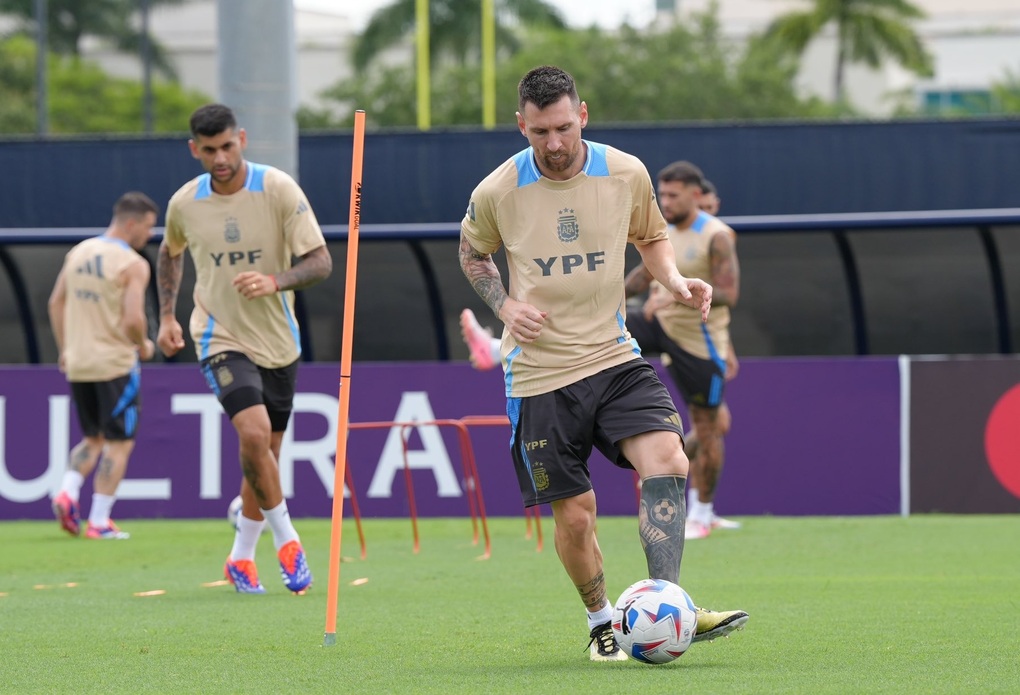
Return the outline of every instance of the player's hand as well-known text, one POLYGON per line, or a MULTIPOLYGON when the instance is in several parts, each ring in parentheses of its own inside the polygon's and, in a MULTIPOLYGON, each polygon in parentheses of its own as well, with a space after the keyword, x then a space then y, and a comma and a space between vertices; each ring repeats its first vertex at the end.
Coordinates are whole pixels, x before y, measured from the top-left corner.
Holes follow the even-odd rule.
POLYGON ((498 315, 510 333, 518 343, 532 343, 538 339, 547 317, 549 313, 540 310, 529 304, 508 298, 501 307, 498 315))
POLYGON ((729 381, 736 377, 739 370, 739 361, 731 345, 725 361, 726 365, 725 381, 729 381))
MULTIPOLYGON (((651 321, 657 311, 675 302, 674 296, 667 292, 660 289, 650 293, 642 308, 643 314, 646 320, 651 321)), ((655 285, 656 288, 662 288, 658 285, 655 285)))
POLYGON ((151 360, 155 354, 155 345, 151 339, 146 338, 143 344, 138 349, 140 359, 144 361, 151 360))
POLYGON ((165 356, 171 357, 178 353, 185 345, 182 328, 176 318, 167 318, 161 320, 156 342, 165 356))
POLYGON ((238 274, 234 279, 232 283, 236 290, 245 297, 250 300, 271 295, 277 292, 277 286, 272 276, 266 275, 256 271, 245 271, 238 274))
POLYGON ((703 322, 708 320, 713 294, 711 285, 699 279, 690 279, 677 275, 672 284, 671 290, 675 300, 687 306, 699 311, 703 322))

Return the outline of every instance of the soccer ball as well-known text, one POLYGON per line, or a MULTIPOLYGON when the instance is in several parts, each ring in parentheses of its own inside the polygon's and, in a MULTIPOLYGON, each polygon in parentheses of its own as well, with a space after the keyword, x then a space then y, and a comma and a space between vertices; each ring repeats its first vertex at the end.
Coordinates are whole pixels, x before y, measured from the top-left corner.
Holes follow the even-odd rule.
POLYGON ((240 495, 237 495, 230 503, 228 507, 227 518, 234 530, 238 530, 238 520, 241 514, 243 501, 240 495))
MULTIPOLYGON (((232 499, 228 507, 227 516, 228 521, 234 530, 238 532, 238 519, 240 518, 242 511, 243 501, 240 495, 239 495, 232 499)), ((261 534, 265 534, 269 528, 268 524, 264 524, 262 530, 261 534)))
POLYGON ((612 628, 619 647, 631 658, 645 663, 656 664, 669 663, 683 654, 690 645, 696 631, 696 609, 690 597, 681 587, 669 581, 656 579, 645 579, 632 584, 621 594, 613 609, 612 628))

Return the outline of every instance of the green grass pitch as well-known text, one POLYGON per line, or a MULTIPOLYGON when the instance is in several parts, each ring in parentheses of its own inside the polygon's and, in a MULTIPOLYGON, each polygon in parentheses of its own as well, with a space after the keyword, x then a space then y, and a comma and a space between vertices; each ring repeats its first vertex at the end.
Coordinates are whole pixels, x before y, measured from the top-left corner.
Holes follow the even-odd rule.
MULTIPOLYGON (((743 608, 752 615, 747 628, 730 638, 695 645, 679 660, 666 666, 588 662, 583 608, 555 555, 550 516, 545 515, 545 550, 526 538, 524 518, 491 519, 492 557, 481 561, 468 518, 422 520, 420 553, 412 553, 411 525, 405 520, 366 520, 367 559, 361 560, 353 522, 344 525, 336 646, 323 647, 330 533, 328 519, 296 519, 316 580, 307 596, 292 597, 281 584, 269 535, 260 540, 258 561, 266 596, 236 595, 230 586, 202 586, 220 579, 233 534, 226 520, 120 522, 133 536, 127 541, 72 540, 52 522, 0 523, 0 692, 191 693, 909 693, 1018 693, 1020 684, 1020 516, 944 516, 837 518, 745 518, 745 527, 686 544, 681 583, 698 604, 717 609, 743 608)), ((646 572, 634 518, 601 518, 598 528, 611 600, 646 572)))

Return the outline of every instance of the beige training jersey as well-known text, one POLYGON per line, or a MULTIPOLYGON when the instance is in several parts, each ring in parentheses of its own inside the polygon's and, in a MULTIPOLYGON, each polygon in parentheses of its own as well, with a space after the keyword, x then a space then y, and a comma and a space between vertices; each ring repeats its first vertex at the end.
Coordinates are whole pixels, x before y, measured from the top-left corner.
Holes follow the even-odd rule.
MULTIPOLYGON (((685 351, 702 359, 725 360, 728 354, 730 313, 729 307, 716 305, 711 308, 708 323, 703 323, 699 312, 678 303, 673 303, 655 313, 667 335, 685 351)), ((721 233, 734 235, 734 231, 722 221, 701 210, 689 228, 679 229, 671 225, 668 231, 669 238, 674 248, 678 271, 687 278, 700 278, 710 283, 711 273, 710 246, 714 236, 721 233)), ((665 292, 664 288, 655 282, 652 292, 665 292)))
POLYGON ((147 262, 130 245, 119 239, 103 235, 80 242, 66 254, 63 269, 66 292, 66 301, 64 315, 64 355, 67 380, 78 382, 92 382, 107 381, 129 374, 138 362, 136 346, 121 329, 122 310, 125 285, 122 275, 131 264, 147 262))
POLYGON ((170 254, 176 256, 189 248, 196 268, 196 280, 190 330, 200 360, 224 351, 240 351, 262 368, 279 368, 293 363, 301 354, 299 327, 294 312, 294 291, 286 291, 249 301, 233 287, 232 281, 242 271, 254 271, 274 275, 291 268, 293 256, 300 257, 326 244, 318 222, 300 187, 289 175, 273 167, 247 162, 247 175, 244 187, 232 195, 222 195, 212 191, 210 174, 203 174, 177 190, 168 205, 165 238, 170 254))
POLYGON ((477 251, 488 254, 504 247, 509 271, 509 296, 549 313, 538 341, 519 345, 505 328, 501 348, 507 397, 527 397, 552 391, 641 356, 625 326, 625 252, 627 242, 642 244, 665 238, 666 224, 660 213, 647 170, 637 158, 606 145, 586 141, 586 158, 583 171, 565 182, 542 177, 530 147, 512 157, 482 181, 472 194, 461 233, 477 251))

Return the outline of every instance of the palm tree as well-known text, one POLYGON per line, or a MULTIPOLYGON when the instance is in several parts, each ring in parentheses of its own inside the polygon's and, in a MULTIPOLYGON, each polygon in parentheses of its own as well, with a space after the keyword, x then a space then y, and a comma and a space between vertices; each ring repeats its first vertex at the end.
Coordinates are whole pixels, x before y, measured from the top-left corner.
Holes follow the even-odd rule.
MULTIPOLYGON (((139 53, 142 43, 141 28, 135 26, 132 21, 140 7, 140 0, 47 0, 47 41, 49 50, 57 54, 80 57, 82 38, 88 35, 107 40, 124 53, 139 53)), ((35 0, 0 0, 0 13, 18 17, 22 22, 21 33, 34 35, 35 0)), ((150 38, 148 48, 153 66, 169 79, 176 79, 176 73, 163 47, 150 38)), ((164 5, 181 5, 189 0, 148 0, 149 6, 164 5)))
MULTIPOLYGON (((430 32, 430 54, 432 63, 441 57, 448 57, 463 65, 469 57, 480 53, 481 20, 482 4, 480 0, 430 0, 429 16, 430 32)), ((415 0, 397 0, 392 4, 382 8, 374 13, 367 27, 354 43, 352 60, 355 70, 362 71, 378 55, 413 32, 415 25, 415 0)), ((565 22, 558 11, 541 0, 495 0, 496 28, 497 45, 515 52, 519 44, 510 27, 514 21, 523 24, 565 29, 565 22)))
POLYGON ((837 35, 837 51, 834 78, 834 95, 837 103, 845 103, 844 73, 847 62, 862 62, 872 68, 878 68, 885 58, 892 58, 909 70, 922 75, 931 75, 932 60, 909 21, 925 17, 922 10, 906 0, 810 0, 814 6, 809 10, 789 13, 774 20, 766 31, 766 38, 775 41, 796 55, 802 55, 808 44, 829 24, 835 24, 837 35))

